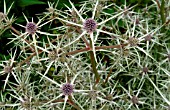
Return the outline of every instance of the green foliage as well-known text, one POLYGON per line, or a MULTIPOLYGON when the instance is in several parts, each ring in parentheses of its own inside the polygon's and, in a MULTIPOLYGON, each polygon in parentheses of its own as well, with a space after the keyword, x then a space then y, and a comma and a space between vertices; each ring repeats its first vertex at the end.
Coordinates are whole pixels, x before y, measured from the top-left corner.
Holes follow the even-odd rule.
POLYGON ((44 2, 37 0, 18 0, 16 1, 18 6, 23 7, 29 6, 32 5, 39 5, 46 4, 46 2, 44 2))

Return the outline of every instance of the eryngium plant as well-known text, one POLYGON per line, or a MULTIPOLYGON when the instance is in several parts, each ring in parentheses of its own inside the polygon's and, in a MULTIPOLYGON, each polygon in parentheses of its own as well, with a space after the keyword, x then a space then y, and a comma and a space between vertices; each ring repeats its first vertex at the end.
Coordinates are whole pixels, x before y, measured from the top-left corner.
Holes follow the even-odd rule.
MULTIPOLYGON (((152 1, 150 5, 146 5, 146 7, 142 7, 137 4, 128 4, 125 0, 124 4, 120 6, 108 0, 101 1, 99 0, 87 0, 79 3, 78 5, 69 0, 69 5, 65 5, 65 8, 59 10, 56 5, 61 2, 53 3, 48 2, 49 8, 41 14, 37 15, 38 21, 37 23, 28 19, 24 12, 23 15, 26 21, 25 24, 16 24, 24 28, 25 32, 16 30, 13 26, 14 17, 8 20, 8 14, 12 6, 8 9, 4 0, 4 12, 0 12, 1 25, 5 26, 8 22, 8 27, 14 36, 9 43, 13 43, 16 45, 9 52, 10 58, 5 57, 6 61, 0 61, 1 86, 0 95, 0 106, 2 110, 12 109, 17 110, 36 110, 40 109, 59 110, 68 110, 72 109, 83 110, 115 110, 119 109, 124 110, 128 110, 136 109, 140 110, 153 109, 164 110, 170 108, 170 67, 169 58, 170 54, 169 35, 169 13, 164 9, 170 5, 170 1, 152 1), (42 29, 46 26, 45 30, 42 29)), ((2 29, 2 32, 6 31, 2 29)))

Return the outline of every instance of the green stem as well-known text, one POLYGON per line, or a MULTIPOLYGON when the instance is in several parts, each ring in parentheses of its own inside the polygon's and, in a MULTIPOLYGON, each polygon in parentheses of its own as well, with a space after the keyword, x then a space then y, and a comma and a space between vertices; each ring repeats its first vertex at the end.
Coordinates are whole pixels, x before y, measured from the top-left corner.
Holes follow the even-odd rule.
MULTIPOLYGON (((91 62, 93 71, 95 75, 96 80, 96 84, 99 82, 100 78, 99 74, 96 68, 96 64, 93 51, 89 51, 90 55, 91 62)), ((92 41, 90 39, 90 48, 92 48, 92 41)))
MULTIPOLYGON (((165 2, 166 1, 162 0, 160 9, 160 13, 162 22, 163 25, 166 21, 165 12, 165 2)), ((165 26, 163 26, 162 29, 163 32, 165 30, 165 26)))
POLYGON ((112 68, 111 68, 108 74, 106 79, 103 83, 103 85, 104 87, 107 82, 112 72, 112 68))

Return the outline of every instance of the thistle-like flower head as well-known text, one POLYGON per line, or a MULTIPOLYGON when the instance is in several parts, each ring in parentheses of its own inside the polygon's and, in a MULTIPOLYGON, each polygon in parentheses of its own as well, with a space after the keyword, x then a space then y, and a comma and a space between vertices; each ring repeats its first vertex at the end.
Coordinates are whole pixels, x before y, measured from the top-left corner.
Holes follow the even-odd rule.
POLYGON ((4 69, 5 74, 6 73, 10 73, 12 70, 12 66, 5 66, 4 69))
POLYGON ((139 102, 139 101, 138 97, 134 96, 132 96, 132 100, 131 98, 133 104, 138 104, 139 102))
POLYGON ((149 71, 147 67, 143 67, 142 70, 142 72, 147 73, 149 71))
POLYGON ((152 37, 152 35, 150 34, 145 37, 145 41, 151 41, 152 37))
POLYGON ((34 22, 28 22, 26 25, 26 32, 30 34, 35 34, 37 30, 38 27, 37 26, 34 22))
POLYGON ((90 33, 94 32, 97 28, 97 24, 96 21, 91 18, 87 18, 89 19, 85 20, 83 25, 85 30, 89 33, 90 33))
POLYGON ((139 40, 138 39, 134 37, 130 37, 128 40, 128 41, 131 47, 132 46, 137 46, 139 42, 139 40))
POLYGON ((73 93, 73 89, 74 89, 73 85, 69 83, 65 83, 67 84, 63 84, 61 89, 63 94, 66 95, 71 95, 73 93))

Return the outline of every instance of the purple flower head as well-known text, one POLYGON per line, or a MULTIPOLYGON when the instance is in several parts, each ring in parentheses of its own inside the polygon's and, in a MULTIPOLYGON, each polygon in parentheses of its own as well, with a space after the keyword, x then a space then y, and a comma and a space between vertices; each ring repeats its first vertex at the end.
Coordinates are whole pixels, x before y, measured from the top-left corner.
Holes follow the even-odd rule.
POLYGON ((145 37, 145 41, 151 41, 152 37, 152 35, 150 34, 145 37))
POLYGON ((142 70, 142 72, 147 73, 149 71, 147 67, 143 67, 142 70))
POLYGON ((89 19, 85 20, 84 24, 82 25, 84 25, 84 29, 89 33, 91 33, 95 31, 97 27, 97 25, 96 21, 91 18, 87 18, 89 19))
POLYGON ((133 104, 138 104, 139 102, 139 101, 138 97, 134 96, 132 96, 132 100, 131 98, 133 104))
POLYGON ((30 34, 35 34, 35 33, 37 30, 37 25, 36 24, 32 22, 28 22, 26 26, 26 32, 28 32, 30 34))
POLYGON ((73 85, 69 84, 71 83, 66 83, 65 85, 64 83, 61 89, 64 95, 71 95, 73 93, 73 89, 74 89, 73 85))
POLYGON ((12 66, 5 66, 4 68, 4 72, 7 73, 13 72, 12 71, 12 66))

